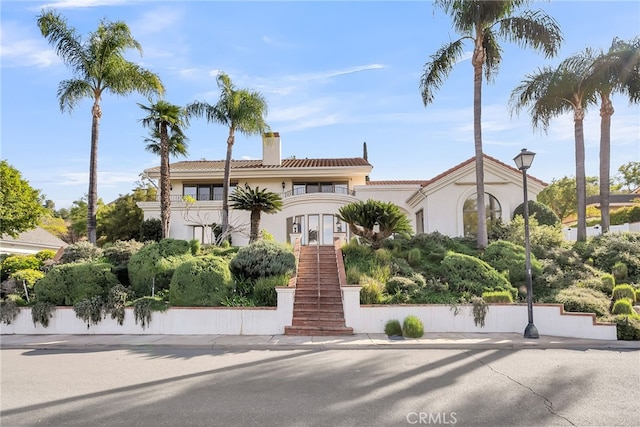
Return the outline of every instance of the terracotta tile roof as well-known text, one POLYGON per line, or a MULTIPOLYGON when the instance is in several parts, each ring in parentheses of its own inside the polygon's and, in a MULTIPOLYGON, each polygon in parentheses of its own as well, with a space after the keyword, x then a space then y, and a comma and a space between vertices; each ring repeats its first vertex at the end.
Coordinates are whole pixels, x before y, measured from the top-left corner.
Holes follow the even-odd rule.
MULTIPOLYGON (((368 161, 362 158, 342 158, 308 159, 310 158, 298 159, 295 158, 291 159, 283 159, 281 166, 273 165, 263 165, 261 159, 253 160, 231 160, 231 169, 253 169, 257 168, 266 169, 289 168, 310 168, 333 167, 344 167, 371 166, 368 161)), ((225 160, 199 160, 197 161, 182 161, 170 164, 171 171, 193 171, 224 170, 225 160)), ((159 172, 159 166, 147 169, 147 172, 159 172)))
POLYGON ((428 182, 425 180, 377 180, 375 181, 367 181, 365 185, 373 185, 371 186, 380 185, 418 185, 422 187, 428 182))

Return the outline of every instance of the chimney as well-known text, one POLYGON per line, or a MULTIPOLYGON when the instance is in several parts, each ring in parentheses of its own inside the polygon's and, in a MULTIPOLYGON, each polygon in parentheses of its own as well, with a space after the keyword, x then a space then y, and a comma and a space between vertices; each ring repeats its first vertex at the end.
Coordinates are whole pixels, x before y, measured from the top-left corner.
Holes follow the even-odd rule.
POLYGON ((279 132, 268 132, 263 134, 263 157, 262 162, 264 166, 281 166, 281 145, 279 132))

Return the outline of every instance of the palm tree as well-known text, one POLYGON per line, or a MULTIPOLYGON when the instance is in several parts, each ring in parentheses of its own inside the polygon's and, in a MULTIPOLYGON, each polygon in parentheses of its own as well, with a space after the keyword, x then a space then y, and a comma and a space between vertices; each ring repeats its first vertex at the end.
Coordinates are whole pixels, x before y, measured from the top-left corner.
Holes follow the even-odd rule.
POLYGON ((348 223, 350 232, 353 234, 361 237, 375 249, 380 248, 383 241, 395 233, 408 237, 412 231, 410 223, 405 213, 396 205, 390 202, 384 202, 370 199, 365 202, 361 201, 351 203, 341 207, 337 216, 340 220, 348 223))
POLYGON ((61 111, 72 110, 84 98, 93 99, 92 116, 90 162, 88 200, 87 225, 89 242, 96 244, 97 174, 99 124, 102 114, 100 104, 103 93, 110 92, 117 95, 127 95, 136 91, 146 96, 164 93, 164 88, 158 76, 132 62, 126 60, 124 54, 127 49, 136 49, 142 54, 141 46, 132 36, 128 27, 124 22, 101 21, 96 31, 83 40, 76 32, 75 28, 68 26, 65 18, 53 11, 42 11, 37 20, 41 34, 47 39, 63 62, 72 70, 74 77, 60 82, 57 93, 61 111))
POLYGON ((235 209, 250 211, 250 244, 258 240, 258 236, 261 216, 262 212, 269 214, 279 212, 282 208, 282 198, 277 194, 258 187, 252 189, 249 185, 245 184, 245 188, 239 187, 229 196, 232 202, 231 207, 235 209))
POLYGON ((588 106, 596 103, 596 88, 591 68, 595 58, 595 53, 591 49, 587 49, 583 52, 572 56, 563 61, 556 69, 546 67, 533 74, 527 75, 524 81, 512 91, 510 103, 512 111, 518 113, 523 107, 528 107, 532 118, 532 124, 534 128, 542 127, 545 133, 548 129, 551 118, 562 115, 567 112, 573 112, 575 148, 577 207, 577 241, 586 241, 586 187, 584 133, 583 122, 588 106))
POLYGON ((597 91, 601 101, 600 112, 601 119, 600 150, 600 194, 601 228, 602 233, 608 232, 610 227, 609 202, 610 190, 610 169, 611 117, 614 112, 613 104, 611 98, 612 93, 619 93, 627 95, 630 102, 640 103, 640 37, 628 42, 615 38, 608 52, 600 55, 594 62, 592 69, 593 77, 596 81, 597 91))
MULTIPOLYGON (((163 100, 160 100, 150 106, 138 104, 148 114, 145 118, 141 119, 142 125, 150 129, 153 135, 159 135, 160 173, 160 202, 162 237, 165 238, 169 237, 170 220, 170 173, 169 158, 171 153, 182 150, 183 151, 187 150, 184 144, 185 137, 182 129, 185 125, 184 117, 186 113, 182 107, 171 104, 163 100)), ((151 152, 156 148, 156 144, 149 144, 147 148, 151 147, 151 152)))
POLYGON ((206 117, 207 121, 219 123, 228 127, 227 147, 224 174, 222 205, 222 222, 221 227, 223 235, 227 235, 229 222, 229 207, 228 203, 230 182, 230 173, 232 154, 236 131, 247 136, 259 135, 269 129, 265 121, 265 117, 267 113, 267 104, 262 95, 258 92, 245 89, 236 89, 228 75, 222 73, 217 76, 217 83, 220 90, 220 97, 215 105, 197 101, 187 105, 187 115, 195 117, 206 117))
POLYGON ((544 53, 547 58, 556 54, 562 39, 560 30, 555 20, 541 11, 526 11, 520 16, 513 16, 514 9, 531 1, 525 0, 501 1, 497 0, 435 0, 435 3, 451 16, 453 27, 462 36, 458 40, 444 45, 437 51, 425 65, 420 84, 422 99, 425 106, 433 102, 435 93, 456 63, 462 59, 465 43, 469 40, 473 45, 472 64, 474 72, 474 134, 478 220, 477 246, 482 249, 488 244, 486 219, 481 122, 481 93, 483 72, 488 82, 493 80, 502 59, 502 49, 498 43, 499 39, 517 43, 524 47, 531 47, 544 53))

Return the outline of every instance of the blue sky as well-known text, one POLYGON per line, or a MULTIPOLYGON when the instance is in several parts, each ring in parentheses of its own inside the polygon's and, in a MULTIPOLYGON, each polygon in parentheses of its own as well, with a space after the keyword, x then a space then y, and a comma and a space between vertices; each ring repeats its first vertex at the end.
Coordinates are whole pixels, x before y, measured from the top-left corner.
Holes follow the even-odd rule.
MULTIPOLYGON (((125 21, 145 51, 142 58, 132 52, 127 56, 158 74, 166 87, 165 100, 181 106, 198 99, 214 103, 218 94, 215 78, 219 69, 229 74, 237 87, 261 91, 269 105, 268 124, 281 134, 283 157, 358 157, 366 140, 373 179, 429 179, 474 155, 472 117, 472 68, 468 57, 457 65, 429 107, 423 107, 418 85, 425 61, 444 43, 459 38, 451 28, 449 18, 427 1, 391 2, 370 1, 268 2, 69 0, 44 2, 1 1, 1 158, 7 161, 59 208, 68 206, 88 192, 91 100, 82 101, 71 114, 60 112, 56 96, 58 83, 72 76, 37 30, 36 17, 43 7, 57 8, 82 35, 94 30, 101 18, 125 21)), ((529 173, 545 181, 575 175, 573 124, 570 114, 553 120, 548 134, 532 130, 526 111, 512 118, 507 103, 511 92, 526 75, 589 47, 606 50, 615 36, 628 40, 640 34, 640 1, 553 1, 533 3, 528 9, 542 9, 559 21, 565 40, 557 58, 545 59, 543 55, 504 42, 503 62, 494 83, 483 87, 483 141, 485 153, 511 165, 513 158, 524 146, 538 154, 529 173)), ((126 98, 106 95, 102 101, 103 116, 100 129, 98 194, 106 203, 132 190, 143 169, 158 165, 160 159, 144 150, 143 138, 148 134, 138 121, 145 115, 136 103, 149 103, 138 94, 126 98)), ((640 108, 616 96, 612 128, 611 172, 628 161, 640 161, 640 108)), ((189 141, 189 160, 225 158, 226 128, 195 119, 186 131, 189 141)), ((588 175, 598 175, 599 111, 592 107, 585 120, 586 164, 588 175)), ((237 136, 233 153, 235 158, 261 158, 261 138, 237 136)))

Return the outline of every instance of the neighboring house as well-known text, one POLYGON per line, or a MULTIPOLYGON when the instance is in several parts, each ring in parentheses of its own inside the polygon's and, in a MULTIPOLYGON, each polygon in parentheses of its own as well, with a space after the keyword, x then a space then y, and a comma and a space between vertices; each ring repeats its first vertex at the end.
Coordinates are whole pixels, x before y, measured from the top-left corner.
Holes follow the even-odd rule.
POLYGON ((20 233, 15 239, 5 234, 0 240, 0 253, 27 255, 35 254, 46 249, 56 251, 69 245, 41 227, 20 233))
MULTIPOLYGON (((610 209, 614 210, 623 207, 629 207, 637 205, 640 203, 640 187, 635 190, 629 193, 623 194, 610 194, 609 199, 610 209)), ((587 207, 593 207, 600 208, 600 195, 594 195, 586 198, 587 207)))
MULTIPOLYGON (((438 232, 451 236, 461 236, 473 233, 476 228, 475 204, 475 162, 472 158, 428 180, 370 181, 369 176, 373 167, 365 158, 281 159, 281 144, 278 132, 263 137, 263 160, 233 160, 231 166, 231 190, 238 185, 265 188, 282 196, 283 210, 275 214, 262 214, 260 226, 282 242, 290 242, 292 234, 300 233, 303 244, 315 243, 331 244, 335 236, 349 237, 347 225, 338 220, 336 216, 340 207, 352 202, 371 199, 395 203, 406 213, 416 233, 438 232)), ((222 191, 224 161, 202 161, 183 161, 171 164, 171 215, 170 236, 179 239, 197 239, 204 243, 212 243, 212 225, 221 223, 222 191)), ((485 187, 488 216, 509 222, 515 208, 523 202, 522 172, 489 156, 485 156, 485 187)), ((234 245, 244 245, 248 243, 249 212, 230 210, 230 222, 234 230, 232 241, 234 245)), ((160 218, 160 199, 154 202, 138 202, 145 219, 160 218)), ((529 199, 534 200, 547 184, 531 176, 528 182, 529 199)), ((144 171, 151 179, 159 179, 159 166, 144 171)))

